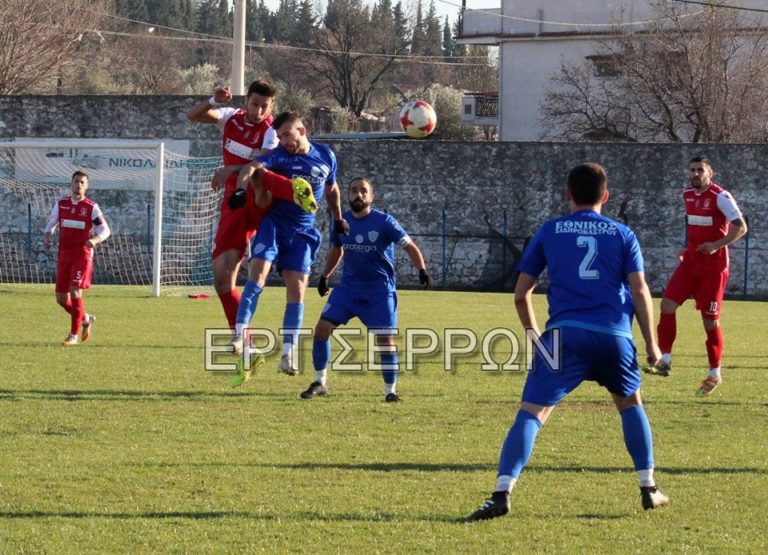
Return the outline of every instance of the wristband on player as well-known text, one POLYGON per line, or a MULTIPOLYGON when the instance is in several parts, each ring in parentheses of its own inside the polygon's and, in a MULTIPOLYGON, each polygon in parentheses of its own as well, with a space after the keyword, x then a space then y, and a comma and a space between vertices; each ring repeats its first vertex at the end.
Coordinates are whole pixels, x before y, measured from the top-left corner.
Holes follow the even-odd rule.
POLYGON ((274 197, 283 200, 292 201, 294 195, 292 187, 292 179, 280 175, 266 169, 261 176, 261 183, 265 189, 272 193, 274 197))
POLYGON ((208 101, 208 102, 212 107, 217 108, 222 106, 226 103, 221 103, 217 101, 216 102, 215 96, 211 96, 208 101))

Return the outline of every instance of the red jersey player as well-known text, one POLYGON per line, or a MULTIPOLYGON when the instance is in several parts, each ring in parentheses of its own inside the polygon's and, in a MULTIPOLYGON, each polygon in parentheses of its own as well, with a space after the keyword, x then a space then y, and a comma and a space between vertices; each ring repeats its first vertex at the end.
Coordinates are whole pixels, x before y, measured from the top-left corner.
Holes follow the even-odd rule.
POLYGON ((71 316, 71 330, 62 345, 68 346, 77 345, 79 333, 81 341, 86 341, 91 333, 95 316, 84 311, 83 290, 90 288, 93 269, 93 247, 109 237, 110 230, 98 205, 85 195, 89 185, 88 175, 82 171, 77 171, 72 175, 71 186, 71 196, 60 199, 53 207, 45 229, 44 246, 46 250, 51 246, 54 229, 59 226, 60 230, 56 285, 56 300, 71 316))
POLYGON ((668 282, 662 301, 658 335, 662 358, 658 364, 644 369, 648 373, 666 376, 671 372, 671 353, 676 334, 676 309, 691 296, 695 298, 696 308, 700 311, 707 336, 706 347, 710 368, 709 373, 696 392, 699 396, 708 395, 722 383, 720 367, 724 343, 719 317, 729 272, 728 246, 747 233, 747 225, 733 197, 726 191, 711 181, 713 171, 711 162, 707 158, 693 157, 689 163, 691 187, 683 191, 687 228, 687 245, 680 255, 681 261, 668 282))
POLYGON ((201 123, 215 123, 222 133, 223 159, 224 167, 217 171, 212 182, 213 190, 225 189, 220 209, 221 213, 212 253, 214 284, 230 326, 234 330, 240 295, 235 287, 238 271, 249 241, 269 208, 258 208, 253 201, 253 191, 249 189, 245 210, 229 210, 228 199, 236 189, 239 170, 258 156, 277 146, 278 142, 275 131, 271 127, 273 106, 276 88, 266 81, 254 81, 248 88, 245 108, 236 109, 219 107, 233 99, 229 87, 220 87, 216 89, 213 97, 194 106, 186 114, 190 121, 201 123))

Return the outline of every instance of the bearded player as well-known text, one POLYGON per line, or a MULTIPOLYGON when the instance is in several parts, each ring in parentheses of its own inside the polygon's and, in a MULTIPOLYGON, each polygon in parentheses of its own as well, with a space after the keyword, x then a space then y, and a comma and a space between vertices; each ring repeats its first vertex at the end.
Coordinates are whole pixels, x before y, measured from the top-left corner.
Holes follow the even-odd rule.
POLYGON ((710 369, 708 374, 696 392, 698 396, 708 395, 722 383, 721 364, 724 341, 719 319, 724 294, 729 274, 728 246, 747 233, 747 225, 732 195, 711 180, 714 173, 711 162, 707 158, 695 157, 689 161, 690 187, 683 192, 687 227, 687 246, 681 253, 681 261, 668 282, 661 304, 661 314, 657 331, 662 357, 659 363, 644 369, 646 373, 667 376, 671 373, 671 354, 676 335, 676 310, 691 296, 695 297, 696 308, 700 311, 707 337, 706 346, 710 369))
MULTIPOLYGON (((258 80, 251 83, 248 89, 244 108, 221 107, 233 99, 229 87, 218 87, 211 98, 192 107, 187 113, 187 117, 191 122, 216 124, 222 133, 223 161, 224 166, 215 173, 212 183, 213 190, 225 189, 220 209, 221 213, 212 251, 214 286, 230 326, 234 331, 240 295, 236 288, 236 278, 248 244, 270 206, 258 207, 253 200, 253 192, 249 190, 243 210, 233 210, 229 208, 228 200, 236 190, 240 170, 257 156, 262 155, 278 145, 276 132, 271 126, 276 88, 270 83, 258 80)), ((292 199, 291 188, 274 191, 275 198, 292 199)))

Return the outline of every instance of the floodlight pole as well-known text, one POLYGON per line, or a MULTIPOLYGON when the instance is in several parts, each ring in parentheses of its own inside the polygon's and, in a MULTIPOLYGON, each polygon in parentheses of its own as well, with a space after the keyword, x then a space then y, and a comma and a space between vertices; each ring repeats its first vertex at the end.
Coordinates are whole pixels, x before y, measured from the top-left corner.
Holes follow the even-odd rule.
POLYGON ((233 95, 241 97, 244 93, 244 66, 245 44, 245 0, 233 0, 234 15, 233 28, 233 45, 232 58, 231 81, 231 90, 233 95))

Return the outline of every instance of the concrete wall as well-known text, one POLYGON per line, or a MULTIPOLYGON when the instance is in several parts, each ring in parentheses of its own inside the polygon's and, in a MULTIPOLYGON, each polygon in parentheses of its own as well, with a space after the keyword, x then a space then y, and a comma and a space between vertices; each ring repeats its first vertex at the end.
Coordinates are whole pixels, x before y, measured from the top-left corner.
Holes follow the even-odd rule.
MULTIPOLYGON (((485 143, 396 140, 367 141, 339 140, 331 142, 339 161, 339 182, 344 187, 354 176, 368 176, 377 184, 378 206, 394 214, 421 245, 438 285, 456 288, 510 289, 516 253, 541 222, 566 211, 562 190, 566 174, 572 165, 584 161, 600 162, 608 168, 612 196, 605 213, 615 218, 623 201, 628 201, 628 220, 640 238, 646 258, 646 269, 653 291, 660 292, 676 263, 676 255, 684 240, 684 223, 680 193, 687 183, 687 161, 693 155, 704 154, 714 161, 717 182, 730 190, 751 222, 747 294, 768 295, 768 232, 764 223, 768 207, 763 183, 768 159, 768 145, 663 145, 532 143, 485 143), (505 215, 508 239, 503 237, 505 215)), ((219 153, 220 141, 215 125, 190 125, 183 116, 186 109, 199 99, 179 97, 0 97, 0 141, 16 136, 136 138, 147 139, 162 137, 191 140, 190 153, 206 157, 219 153)), ((732 269, 729 291, 741 294, 745 276, 745 244, 743 240, 731 251, 732 269)), ((146 203, 125 201, 122 207, 136 206, 139 237, 146 234, 146 203)), ((400 277, 402 285, 417 285, 416 273, 401 256, 400 277)), ((0 231, 9 219, 0 212, 0 231)), ((121 206, 109 206, 109 210, 121 210, 121 206)))

